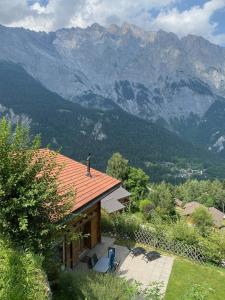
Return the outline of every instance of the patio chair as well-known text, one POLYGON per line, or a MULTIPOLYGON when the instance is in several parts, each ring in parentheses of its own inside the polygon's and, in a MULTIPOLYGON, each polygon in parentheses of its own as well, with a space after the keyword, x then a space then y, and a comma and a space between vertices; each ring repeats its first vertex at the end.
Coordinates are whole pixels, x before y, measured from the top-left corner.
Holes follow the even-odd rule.
POLYGON ((114 265, 113 271, 115 272, 119 269, 120 263, 120 261, 116 261, 115 260, 114 265))
POLYGON ((160 253, 159 253, 155 251, 151 251, 149 252, 148 252, 144 254, 144 258, 148 261, 147 262, 155 260, 161 257, 160 253))
POLYGON ((93 264, 92 258, 90 257, 88 257, 87 262, 88 268, 91 269, 92 269, 94 265, 93 264))
POLYGON ((147 253, 146 252, 146 250, 142 247, 137 247, 132 249, 131 248, 130 252, 133 257, 135 256, 139 256, 139 255, 147 253))
POLYGON ((92 261, 94 266, 98 261, 98 258, 95 252, 92 256, 92 261))

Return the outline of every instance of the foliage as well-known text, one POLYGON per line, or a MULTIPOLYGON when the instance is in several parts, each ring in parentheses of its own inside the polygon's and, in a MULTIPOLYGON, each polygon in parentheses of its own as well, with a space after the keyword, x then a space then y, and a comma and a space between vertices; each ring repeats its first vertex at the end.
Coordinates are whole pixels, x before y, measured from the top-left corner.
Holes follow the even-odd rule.
POLYGON ((150 198, 155 206, 155 210, 158 215, 162 218, 166 219, 166 218, 170 217, 170 218, 176 215, 175 210, 175 206, 173 193, 171 185, 164 182, 161 182, 163 183, 157 185, 153 185, 152 190, 149 195, 150 198))
POLYGON ((209 213, 205 207, 200 207, 196 208, 192 215, 192 219, 195 224, 199 229, 201 232, 201 233, 205 234, 208 228, 209 227, 213 225, 213 221, 212 217, 209 213))
POLYGON ((123 156, 119 153, 114 153, 110 159, 109 159, 106 172, 109 175, 122 181, 123 181, 127 180, 128 176, 129 170, 128 160, 122 157, 123 156))
POLYGON ((157 243, 157 239, 163 239, 169 242, 173 242, 179 241, 185 244, 193 246, 200 250, 204 257, 205 261, 211 262, 220 265, 221 261, 225 258, 225 234, 219 231, 215 231, 212 229, 207 231, 207 236, 202 236, 202 233, 195 227, 190 226, 182 219, 175 222, 168 223, 168 222, 162 220, 161 218, 158 220, 154 218, 152 223, 144 221, 134 215, 125 213, 116 215, 112 217, 105 212, 102 216, 102 228, 103 232, 112 234, 120 238, 126 239, 130 239, 134 240, 135 238, 134 232, 142 228, 151 233, 157 243))
POLYGON ((54 153, 46 150, 45 152, 39 150, 40 144, 40 137, 35 137, 31 142, 29 136, 29 129, 18 123, 14 132, 10 122, 3 118, 0 124, 0 230, 3 236, 17 246, 37 252, 46 252, 48 248, 51 248, 59 231, 63 228, 58 222, 59 219, 63 218, 70 208, 70 200, 71 192, 58 192, 57 183, 57 177, 62 167, 56 164, 54 153))
POLYGON ((140 168, 136 168, 129 166, 128 161, 128 160, 123 157, 120 153, 114 153, 113 155, 108 162, 107 170, 107 174, 112 176, 122 181, 125 188, 131 193, 131 197, 130 208, 135 208, 138 206, 137 202, 142 199, 147 195, 148 191, 149 176, 141 169, 140 168))
POLYGON ((146 290, 145 288, 144 295, 144 299, 149 300, 161 300, 163 296, 162 291, 161 293, 162 286, 163 288, 163 283, 159 282, 152 282, 148 288, 146 290))
POLYGON ((137 295, 139 291, 138 285, 134 283, 131 283, 120 277, 116 276, 113 274, 101 274, 93 272, 77 272, 64 272, 60 274, 59 283, 54 292, 53 293, 53 300, 81 300, 85 299, 89 300, 94 299, 111 300, 118 299, 123 300, 127 300, 134 299, 137 295))
POLYGON ((132 200, 134 200, 136 202, 146 197, 148 190, 149 177, 142 169, 138 168, 130 167, 127 180, 125 181, 125 185, 129 192, 130 191, 132 195, 132 200))
POLYGON ((166 294, 164 300, 200 300, 204 299, 211 300, 223 300, 225 293, 225 270, 211 265, 200 265, 189 261, 185 259, 176 258, 174 262, 172 270, 168 284, 166 294))
POLYGON ((29 300, 38 299, 45 300, 49 299, 49 289, 47 285, 47 280, 45 275, 41 267, 42 263, 42 259, 40 256, 32 254, 31 252, 25 252, 14 250, 5 240, 1 239, 0 240, 0 299, 5 300, 19 300, 17 299, 29 300))
POLYGON ((193 285, 186 294, 183 299, 184 300, 207 300, 209 296, 210 293, 214 293, 212 292, 214 291, 206 286, 204 286, 197 284, 193 284, 193 285))
POLYGON ((165 229, 168 233, 172 240, 185 242, 186 243, 190 245, 197 246, 198 246, 199 240, 199 234, 196 228, 188 225, 185 220, 181 219, 173 223, 171 227, 170 225, 167 226, 165 225, 164 227, 165 229))
POLYGON ((150 214, 152 210, 154 210, 155 207, 150 199, 142 199, 144 200, 140 200, 139 203, 139 208, 140 212, 144 214, 145 216, 149 216, 147 215, 150 214))
POLYGON ((194 200, 209 207, 210 206, 214 206, 223 211, 225 203, 225 184, 223 181, 215 180, 212 181, 208 180, 200 180, 202 181, 194 180, 189 180, 184 183, 180 185, 175 187, 175 193, 176 197, 182 200, 186 203, 194 200))
POLYGON ((101 220, 102 227, 102 231, 108 233, 118 236, 130 238, 130 239, 134 239, 134 232, 139 229, 141 225, 141 221, 133 215, 124 213, 120 214, 113 215, 113 217, 106 213, 102 213, 101 220))

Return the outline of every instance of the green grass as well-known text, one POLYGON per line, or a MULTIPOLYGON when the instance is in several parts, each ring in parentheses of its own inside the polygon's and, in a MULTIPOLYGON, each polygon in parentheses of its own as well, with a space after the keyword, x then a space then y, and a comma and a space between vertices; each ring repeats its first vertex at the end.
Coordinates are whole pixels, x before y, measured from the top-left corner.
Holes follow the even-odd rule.
MULTIPOLYGON (((165 298, 164 300, 180 300, 184 299, 184 295, 192 288, 194 284, 198 284, 207 288, 208 289, 213 289, 214 291, 210 293, 207 299, 212 300, 225 300, 225 270, 212 266, 205 266, 194 263, 187 260, 186 259, 176 258, 173 267, 171 275, 169 281, 165 298)), ((189 299, 192 300, 192 298, 189 299)))

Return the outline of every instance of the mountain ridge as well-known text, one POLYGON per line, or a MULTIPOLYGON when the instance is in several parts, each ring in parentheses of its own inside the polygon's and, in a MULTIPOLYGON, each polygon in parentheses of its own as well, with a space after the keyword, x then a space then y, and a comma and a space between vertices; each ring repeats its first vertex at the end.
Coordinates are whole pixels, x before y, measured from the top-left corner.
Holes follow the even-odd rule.
MULTIPOLYGON (((163 163, 168 161, 175 162, 180 159, 190 162, 197 162, 209 169, 209 176, 217 176, 211 168, 220 168, 225 170, 225 164, 223 160, 206 152, 201 149, 194 147, 189 143, 181 139, 171 132, 152 123, 133 116, 114 106, 107 110, 103 111, 96 109, 88 109, 64 99, 60 96, 48 90, 39 82, 30 76, 20 65, 7 62, 0 62, 0 116, 6 115, 14 124, 21 121, 30 126, 32 134, 41 133, 44 145, 51 143, 54 149, 62 147, 62 153, 79 161, 84 161, 88 152, 93 152, 94 167, 105 170, 107 161, 111 156, 113 152, 120 152, 129 159, 131 164, 135 166, 144 168, 151 176, 153 180, 167 179, 164 172, 159 174, 151 166, 155 163, 163 163)), ((225 171, 220 174, 225 177, 225 171)))
MULTIPOLYGON (((61 29, 54 32, 36 32, 20 28, 0 27, 0 59, 21 64, 32 77, 38 80, 48 89, 60 95, 65 99, 75 102, 87 107, 94 107, 103 110, 114 104, 131 114, 160 124, 191 142, 202 146, 211 151, 220 152, 225 155, 220 149, 213 146, 218 142, 222 140, 225 135, 223 120, 221 120, 219 137, 214 130, 209 137, 203 130, 202 124, 208 120, 211 109, 217 101, 225 102, 225 48, 213 44, 201 37, 189 35, 180 39, 173 33, 168 33, 164 31, 151 32, 130 24, 125 23, 120 27, 116 25, 112 25, 107 28, 97 24, 84 28, 61 29), (207 136, 207 139, 203 139, 202 135, 207 136), (189 123, 194 119, 194 124, 189 123), (204 146, 201 140, 205 140, 204 146)), ((213 117, 217 118, 214 112, 213 117)))

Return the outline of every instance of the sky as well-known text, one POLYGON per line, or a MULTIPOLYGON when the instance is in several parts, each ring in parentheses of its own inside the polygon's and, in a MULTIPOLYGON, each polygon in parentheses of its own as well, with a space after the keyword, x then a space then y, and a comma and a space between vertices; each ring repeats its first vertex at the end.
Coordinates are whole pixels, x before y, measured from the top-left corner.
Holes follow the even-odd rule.
POLYGON ((225 0, 0 0, 0 24, 7 26, 19 27, 23 27, 37 31, 53 31, 65 27, 87 27, 94 23, 98 23, 104 26, 108 26, 112 24, 120 25, 125 22, 137 25, 147 30, 157 30, 161 29, 166 31, 173 32, 180 37, 190 34, 200 35, 214 43, 225 46, 225 0))

